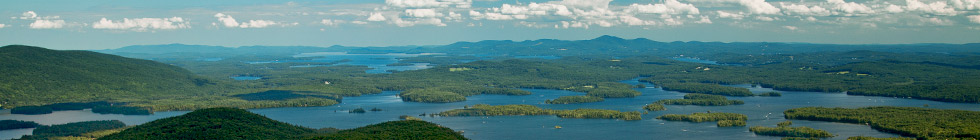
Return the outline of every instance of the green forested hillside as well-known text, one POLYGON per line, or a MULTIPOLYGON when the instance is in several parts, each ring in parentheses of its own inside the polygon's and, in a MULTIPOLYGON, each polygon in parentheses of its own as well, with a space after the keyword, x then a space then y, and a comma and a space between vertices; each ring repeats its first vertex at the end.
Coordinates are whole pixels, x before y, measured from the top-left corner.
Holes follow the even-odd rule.
POLYGON ((786 110, 784 113, 787 119, 793 119, 823 121, 840 122, 870 125, 874 129, 881 131, 895 133, 905 136, 913 136, 920 139, 980 139, 980 120, 980 112, 975 111, 953 110, 933 109, 910 107, 870 107, 850 109, 842 108, 804 107, 786 110))
POLYGON ((352 129, 337 131, 324 131, 297 126, 273 120, 257 114, 252 113, 242 109, 228 108, 212 108, 197 110, 184 115, 157 120, 130 128, 114 134, 99 138, 108 140, 123 139, 206 139, 210 140, 223 139, 259 139, 263 140, 270 139, 386 139, 466 139, 460 134, 448 128, 424 121, 414 120, 393 121, 352 129))
POLYGON ((215 82, 196 76, 188 71, 178 67, 152 61, 135 59, 87 51, 61 51, 29 46, 15 45, 8 46, 0 47, 0 70, 0 96, 0 102, 5 108, 28 105, 39 105, 63 102, 85 102, 107 100, 119 100, 143 96, 139 98, 156 98, 170 96, 174 94, 201 94, 202 89, 214 86, 215 82))
POLYGON ((273 120, 241 109, 227 108, 212 108, 210 109, 202 109, 180 116, 156 120, 124 130, 116 134, 106 136, 100 139, 178 139, 283 139, 298 138, 313 133, 317 130, 297 126, 273 120))
POLYGON ((320 136, 310 137, 305 139, 318 140, 329 140, 336 139, 340 140, 359 139, 387 139, 410 140, 461 140, 466 138, 451 129, 428 122, 416 120, 405 120, 401 121, 393 121, 377 124, 370 125, 363 127, 347 130, 343 130, 333 134, 325 134, 320 136))

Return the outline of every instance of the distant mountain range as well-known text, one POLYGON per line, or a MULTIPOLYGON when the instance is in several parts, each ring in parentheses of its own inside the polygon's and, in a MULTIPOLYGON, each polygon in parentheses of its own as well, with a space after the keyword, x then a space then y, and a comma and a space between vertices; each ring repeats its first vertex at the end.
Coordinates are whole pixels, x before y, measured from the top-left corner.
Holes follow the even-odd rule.
POLYGON ((198 55, 216 57, 231 55, 277 55, 313 52, 383 53, 443 53, 461 55, 516 56, 540 56, 544 55, 559 56, 594 55, 611 55, 622 56, 645 55, 670 56, 704 56, 722 53, 753 54, 770 54, 820 52, 834 51, 839 52, 862 50, 889 52, 955 53, 967 53, 976 54, 980 53, 980 43, 962 44, 898 44, 894 45, 884 44, 850 45, 794 43, 750 42, 734 42, 730 43, 716 42, 700 42, 696 41, 684 42, 661 42, 643 38, 627 39, 611 36, 601 36, 590 40, 561 40, 547 39, 520 41, 500 40, 491 40, 475 42, 459 42, 447 45, 427 46, 358 47, 340 46, 321 47, 301 46, 246 46, 234 48, 229 47, 179 44, 129 46, 117 49, 105 50, 98 50, 98 52, 114 54, 131 57, 143 55, 161 55, 165 54, 180 55, 198 55))

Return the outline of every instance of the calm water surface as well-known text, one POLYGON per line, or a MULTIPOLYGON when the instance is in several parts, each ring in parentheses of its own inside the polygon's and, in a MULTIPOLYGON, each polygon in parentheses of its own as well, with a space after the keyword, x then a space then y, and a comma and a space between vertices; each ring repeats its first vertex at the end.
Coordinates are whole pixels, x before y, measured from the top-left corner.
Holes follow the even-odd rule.
MULTIPOLYGON (((749 117, 748 126, 774 126, 779 122, 784 121, 782 111, 793 108, 814 106, 851 108, 873 106, 896 106, 921 107, 928 103, 930 108, 970 110, 975 111, 980 110, 980 104, 952 103, 900 98, 865 96, 852 96, 840 93, 800 92, 782 91, 783 97, 730 97, 728 98, 746 101, 744 105, 710 107, 696 106, 680 106, 668 105, 666 111, 658 111, 643 115, 644 120, 634 121, 627 121, 604 119, 566 119, 553 116, 502 116, 480 117, 418 117, 459 131, 464 131, 464 136, 473 139, 669 139, 777 139, 781 137, 759 136, 749 132, 747 127, 718 128, 714 122, 694 123, 657 120, 653 118, 665 114, 689 114, 695 112, 729 112, 745 114, 749 117), (563 129, 553 129, 557 125, 563 129)), ((250 111, 281 121, 313 128, 333 127, 342 129, 353 128, 388 121, 398 120, 398 116, 426 114, 461 108, 466 105, 483 104, 499 105, 514 104, 529 104, 551 109, 570 109, 585 108, 608 109, 624 111, 643 111, 641 106, 662 99, 681 99, 685 93, 665 91, 648 84, 648 88, 636 89, 644 94, 634 98, 612 98, 603 102, 561 105, 540 104, 545 100, 570 95, 583 95, 585 93, 556 90, 524 89, 535 93, 527 96, 479 95, 467 97, 467 101, 454 103, 425 103, 403 102, 397 95, 398 91, 388 91, 378 94, 344 98, 343 103, 333 106, 254 109, 250 111), (384 111, 352 114, 345 111, 356 108, 380 108, 384 111)), ((44 124, 56 124, 92 120, 108 120, 117 119, 131 125, 140 124, 153 120, 183 114, 188 111, 163 112, 142 116, 94 114, 87 110, 75 111, 64 111, 43 115, 14 115, 5 110, 0 113, 0 119, 28 120, 44 124)), ((852 136, 895 137, 899 136, 876 131, 865 125, 811 121, 793 120, 795 126, 806 126, 826 130, 837 135, 830 139, 845 139, 852 136)), ((0 131, 0 138, 7 139, 30 133, 30 129, 0 131)), ((739 87, 745 87, 756 93, 766 92, 774 90, 746 85, 732 85, 739 87)), ((622 82, 630 84, 640 83, 634 79, 622 82)))

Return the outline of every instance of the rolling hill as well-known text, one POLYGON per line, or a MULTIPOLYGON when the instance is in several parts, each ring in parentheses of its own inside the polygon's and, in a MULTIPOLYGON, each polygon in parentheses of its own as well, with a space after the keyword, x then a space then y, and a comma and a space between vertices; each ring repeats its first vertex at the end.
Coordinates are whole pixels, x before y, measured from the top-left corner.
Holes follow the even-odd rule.
POLYGON ((165 97, 177 94, 193 94, 200 93, 200 89, 216 84, 209 80, 195 75, 189 71, 178 67, 153 61, 127 58, 118 56, 87 51, 66 51, 52 50, 38 47, 18 45, 0 47, 0 77, 0 103, 6 108, 29 105, 41 105, 54 103, 71 102, 109 101, 133 98, 143 98, 165 97))
POLYGON ((109 135, 99 139, 106 139, 110 140, 119 139, 280 139, 299 138, 305 135, 315 133, 314 129, 296 126, 289 124, 273 120, 257 114, 251 113, 245 110, 230 108, 213 108, 197 110, 180 116, 156 120, 124 130, 116 134, 109 135))
POLYGON ((363 127, 335 132, 318 132, 318 130, 293 125, 273 120, 241 109, 229 108, 211 108, 198 110, 184 115, 154 121, 127 129, 117 133, 100 138, 105 140, 128 139, 298 139, 302 138, 311 139, 466 139, 461 135, 448 128, 442 127, 432 123, 414 120, 394 121, 371 125, 363 127))

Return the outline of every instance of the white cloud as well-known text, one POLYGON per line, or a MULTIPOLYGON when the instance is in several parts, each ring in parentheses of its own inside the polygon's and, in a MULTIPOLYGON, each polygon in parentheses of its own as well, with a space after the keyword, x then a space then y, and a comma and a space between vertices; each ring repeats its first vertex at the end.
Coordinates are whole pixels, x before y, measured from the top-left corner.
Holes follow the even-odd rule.
POLYGON ((406 9, 405 12, 408 16, 412 17, 425 18, 437 17, 441 17, 444 15, 436 12, 435 9, 406 9))
POLYGON ((702 16, 701 15, 700 20, 694 22, 696 23, 703 24, 710 24, 714 23, 707 17, 709 16, 702 16))
POLYGON ((174 17, 170 18, 141 18, 131 19, 125 18, 120 22, 116 22, 103 18, 100 21, 93 23, 92 28, 99 29, 111 29, 126 30, 141 31, 145 31, 153 29, 166 29, 170 30, 173 29, 190 28, 189 23, 180 17, 174 17))
POLYGON ((951 7, 946 7, 948 6, 945 2, 941 1, 937 1, 929 4, 924 3, 917 0, 906 0, 907 8, 907 10, 912 11, 918 11, 929 14, 940 15, 954 16, 958 13, 951 7))
POLYGON ((776 20, 775 18, 763 16, 757 16, 756 19, 762 21, 772 21, 776 20))
POLYGON ((780 6, 784 9, 784 12, 791 15, 794 14, 812 16, 828 16, 832 13, 830 11, 822 7, 818 6, 814 6, 808 7, 805 5, 799 4, 801 5, 793 4, 787 4, 780 2, 780 6))
POLYGON ((385 3, 390 6, 394 7, 407 8, 431 8, 440 7, 444 8, 453 6, 454 4, 456 8, 470 8, 473 0, 386 0, 385 3))
POLYGON ((631 16, 620 16, 620 21, 626 24, 627 25, 633 26, 644 25, 657 25, 657 22, 653 21, 648 21, 644 20, 631 16))
MULTIPOLYGON (((243 22, 238 26, 241 28, 264 28, 273 25, 275 25, 280 24, 274 21, 264 20, 250 20, 247 22, 243 22)), ((292 25, 296 25, 299 23, 295 23, 292 25)))
POLYGON ((22 12, 22 17, 19 18, 21 19, 34 19, 38 18, 38 15, 33 11, 28 11, 23 13, 22 12))
POLYGON ((834 6, 832 9, 835 10, 836 14, 848 16, 854 16, 873 13, 875 12, 869 7, 865 5, 856 3, 854 2, 846 2, 843 0, 827 0, 827 2, 834 6))
POLYGON ((932 18, 927 18, 923 19, 923 22, 928 23, 932 25, 941 25, 945 26, 952 25, 953 23, 952 21, 945 19, 943 19, 934 17, 932 18))
POLYGON ((490 12, 486 13, 482 13, 475 11, 470 10, 472 11, 469 12, 470 17, 476 20, 486 19, 487 20, 509 20, 522 19, 526 19, 529 17, 526 15, 507 15, 499 13, 494 13, 490 12))
POLYGON ((53 29, 62 28, 66 26, 66 22, 64 20, 60 20, 58 16, 54 16, 42 17, 33 11, 29 11, 22 13, 22 16, 18 18, 24 20, 36 20, 28 26, 32 29, 53 29))
POLYGON ((35 29, 52 29, 63 28, 66 24, 67 23, 63 20, 45 20, 39 19, 29 25, 30 28, 35 29))
POLYGON ((367 20, 370 21, 383 21, 388 20, 380 13, 371 13, 367 20))
POLYGON ((345 22, 344 20, 340 20, 326 19, 322 19, 320 23, 326 26, 337 26, 345 22))
POLYGON ((970 22, 976 23, 980 23, 980 15, 970 15, 972 16, 967 16, 967 18, 968 18, 970 22))
POLYGON ((817 20, 819 20, 814 17, 808 17, 804 19, 805 21, 816 22, 817 20))
POLYGON ((783 26, 783 28, 790 30, 796 31, 797 29, 798 31, 798 27, 794 26, 783 26))
POLYGON ((226 15, 222 13, 218 13, 213 16, 217 18, 218 18, 219 22, 220 22, 226 27, 238 27, 239 25, 239 24, 234 18, 229 15, 226 15))
POLYGON ((885 7, 885 11, 889 12, 890 13, 900 13, 905 11, 901 6, 893 5, 887 5, 889 6, 885 7))
POLYGON ((727 18, 739 20, 744 18, 744 14, 740 13, 730 13, 722 11, 717 11, 719 17, 722 18, 727 18))
POLYGON ((443 26, 447 26, 446 24, 442 23, 442 20, 437 18, 424 18, 416 20, 404 20, 400 18, 396 17, 395 17, 391 20, 396 26, 403 27, 408 27, 418 25, 426 25, 443 26))
POLYGON ((502 5, 500 8, 500 12, 504 14, 523 14, 527 13, 529 8, 528 7, 520 6, 514 6, 507 4, 502 4, 502 5))
POLYGON ((770 4, 764 0, 739 0, 738 3, 744 6, 749 9, 750 13, 757 14, 778 14, 780 13, 780 9, 770 4))
POLYGON ((386 4, 396 7, 440 7, 445 6, 445 5, 438 1, 434 0, 385 0, 386 4))
POLYGON ((976 10, 980 9, 980 0, 951 0, 952 3, 955 8, 962 10, 976 10))
POLYGON ((449 16, 445 17, 446 20, 459 22, 463 20, 462 14, 453 12, 449 12, 449 16))
MULTIPOLYGON (((222 14, 224 13, 218 13, 213 16, 217 18, 218 18, 219 22, 220 22, 226 27, 250 28, 264 28, 273 25, 277 25, 280 24, 274 21, 264 20, 250 20, 247 22, 242 22, 240 23, 230 15, 222 14)), ((295 25, 299 23, 294 23, 291 25, 295 25)), ((291 24, 287 24, 285 25, 289 25, 291 24)))
POLYGON ((6 24, 0 24, 0 28, 5 28, 6 26, 6 24))
POLYGON ((664 4, 648 4, 644 5, 636 4, 635 3, 631 5, 627 8, 627 11, 639 13, 667 14, 680 14, 684 13, 689 14, 699 14, 699 9, 694 6, 695 5, 689 4, 681 3, 676 0, 666 0, 664 4))
POLYGON ((566 28, 564 29, 571 28, 583 28, 587 29, 589 28, 589 24, 578 21, 561 21, 561 23, 560 25, 556 25, 556 28, 566 28))
POLYGON ((588 9, 586 10, 595 9, 608 9, 609 5, 609 2, 613 1, 611 0, 563 0, 557 3, 559 3, 559 4, 579 9, 588 9))
POLYGON ((350 23, 363 25, 365 24, 368 24, 368 22, 362 21, 353 21, 350 23))

